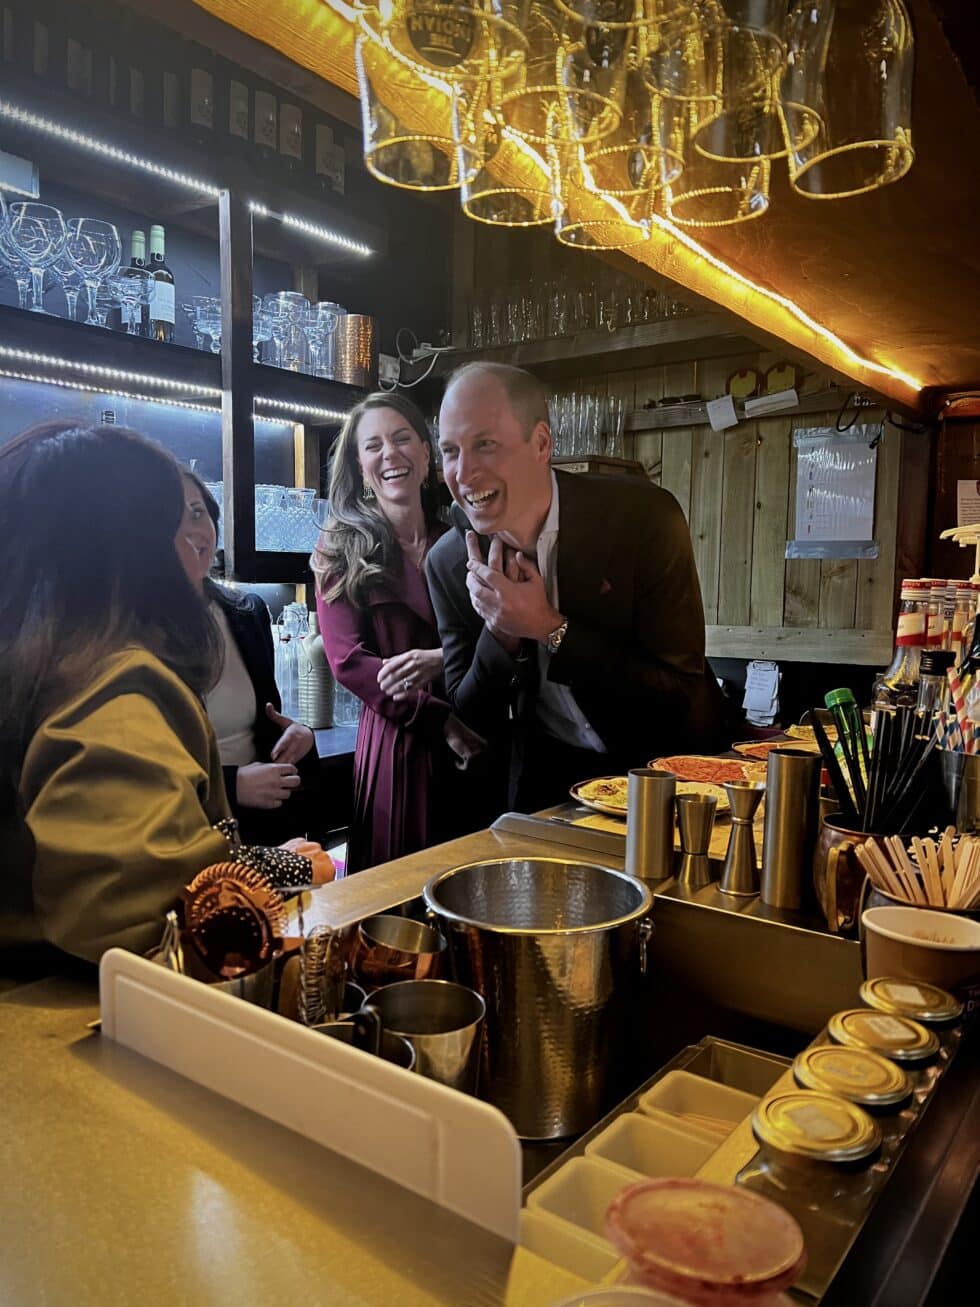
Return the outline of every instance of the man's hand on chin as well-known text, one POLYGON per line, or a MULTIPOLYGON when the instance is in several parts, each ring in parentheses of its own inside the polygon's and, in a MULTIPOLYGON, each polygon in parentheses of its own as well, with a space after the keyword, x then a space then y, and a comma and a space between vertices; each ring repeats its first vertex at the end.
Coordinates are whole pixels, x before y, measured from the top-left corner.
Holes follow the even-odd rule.
POLYGON ((563 619, 548 599, 542 578, 536 566, 520 551, 511 551, 496 539, 492 542, 487 562, 482 559, 478 540, 474 534, 467 533, 467 586, 474 609, 499 641, 512 653, 518 652, 521 639, 543 640, 562 623, 563 619))

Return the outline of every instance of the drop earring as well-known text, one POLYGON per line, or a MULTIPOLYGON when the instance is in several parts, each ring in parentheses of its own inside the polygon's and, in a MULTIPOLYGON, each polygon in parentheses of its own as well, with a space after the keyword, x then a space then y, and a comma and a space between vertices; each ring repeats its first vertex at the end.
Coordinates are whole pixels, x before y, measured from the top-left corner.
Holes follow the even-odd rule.
POLYGON ((364 479, 362 483, 362 498, 367 502, 371 501, 375 498, 374 491, 366 479, 364 479))

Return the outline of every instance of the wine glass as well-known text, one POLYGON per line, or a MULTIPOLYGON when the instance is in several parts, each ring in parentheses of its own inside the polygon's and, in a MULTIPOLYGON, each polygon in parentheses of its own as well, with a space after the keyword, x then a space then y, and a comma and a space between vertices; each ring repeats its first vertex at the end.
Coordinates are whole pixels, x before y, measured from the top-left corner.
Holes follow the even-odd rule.
POLYGON ((336 330, 338 319, 336 305, 331 302, 319 302, 311 307, 308 315, 302 325, 310 347, 312 370, 314 375, 322 375, 327 338, 336 330))
POLYGON ((65 298, 67 309, 67 315, 70 320, 76 320, 77 314, 77 301, 81 292, 85 287, 84 277, 65 250, 51 266, 51 271, 60 286, 65 298))
POLYGON ((9 214, 2 190, 0 190, 0 269, 8 272, 17 286, 19 308, 28 309, 28 293, 30 285, 30 276, 28 266, 9 243, 9 214))
POLYGON ((10 205, 6 241, 30 271, 32 286, 31 302, 28 306, 31 311, 43 313, 43 285, 45 271, 54 263, 65 248, 67 234, 63 214, 53 206, 32 202, 20 202, 10 205))
POLYGON ((137 330, 135 308, 149 304, 153 283, 153 276, 148 270, 130 266, 125 272, 108 278, 108 285, 122 307, 127 334, 138 335, 137 330))
POLYGON ((267 294, 263 300, 263 310, 270 315, 271 323, 271 337, 274 343, 274 362, 277 367, 284 367, 284 349, 285 343, 297 321, 310 307, 308 299, 300 293, 283 291, 267 294))
POLYGON ((86 321, 89 325, 97 325, 96 308, 99 287, 104 280, 115 275, 119 268, 122 250, 119 232, 113 224, 92 218, 70 218, 67 224, 67 236, 65 250, 69 258, 83 276, 87 290, 88 310, 86 321))

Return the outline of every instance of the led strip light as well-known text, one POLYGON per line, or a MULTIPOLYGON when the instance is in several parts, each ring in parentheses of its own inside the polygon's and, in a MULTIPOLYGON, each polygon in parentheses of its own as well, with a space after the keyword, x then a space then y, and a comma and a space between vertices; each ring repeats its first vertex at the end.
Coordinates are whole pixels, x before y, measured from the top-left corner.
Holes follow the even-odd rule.
POLYGON ((158 163, 76 130, 22 108, 11 101, 0 98, 0 115, 42 133, 191 189, 217 198, 221 192, 213 184, 158 163))
MULTIPOLYGON (((343 422, 347 416, 346 412, 322 408, 315 406, 296 403, 287 403, 288 411, 292 413, 299 413, 331 422, 343 422)), ((284 400, 261 396, 255 396, 254 401, 255 405, 277 408, 284 404, 284 400)))
MULTIPOLYGON (((0 368, 0 377, 45 385, 51 385, 70 390, 109 396, 198 412, 221 415, 221 406, 200 403, 110 387, 88 384, 36 373, 5 368, 0 368)), ((294 425, 296 419, 284 414, 253 414, 253 420, 274 425, 294 425)), ((293 406, 336 422, 343 420, 346 414, 312 408, 308 406, 293 406)), ((143 381, 147 380, 136 374, 116 372, 115 376, 143 381)), ((206 393, 220 397, 221 392, 206 387, 206 393)), ((279 403, 283 401, 256 400, 256 402, 279 403)), ((107 368, 107 373, 116 371, 107 368)))
POLYGON ((327 243, 336 245, 361 256, 371 256, 374 251, 365 245, 328 228, 287 213, 278 213, 271 210, 266 206, 256 201, 251 201, 248 206, 251 212, 262 217, 276 218, 286 225, 327 243))
POLYGON ((157 386, 163 389, 195 394, 220 399, 223 392, 218 388, 102 366, 72 361, 57 357, 7 346, 0 344, 0 357, 12 359, 20 363, 53 367, 62 370, 71 370, 92 378, 157 386))

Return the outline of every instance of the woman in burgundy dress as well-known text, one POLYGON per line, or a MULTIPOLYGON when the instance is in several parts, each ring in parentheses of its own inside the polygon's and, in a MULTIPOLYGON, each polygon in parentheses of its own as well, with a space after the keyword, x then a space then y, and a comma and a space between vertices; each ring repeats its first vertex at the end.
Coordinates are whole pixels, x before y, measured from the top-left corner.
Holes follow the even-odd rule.
POLYGON ((329 494, 331 517, 310 560, 316 579, 320 629, 333 676, 363 702, 355 755, 354 821, 348 845, 347 870, 360 870, 424 848, 464 830, 455 793, 457 770, 481 749, 482 741, 454 717, 442 689, 442 650, 422 568, 427 551, 446 528, 437 517, 438 485, 431 439, 420 410, 402 395, 383 393, 369 396, 349 413, 334 449, 329 494))

